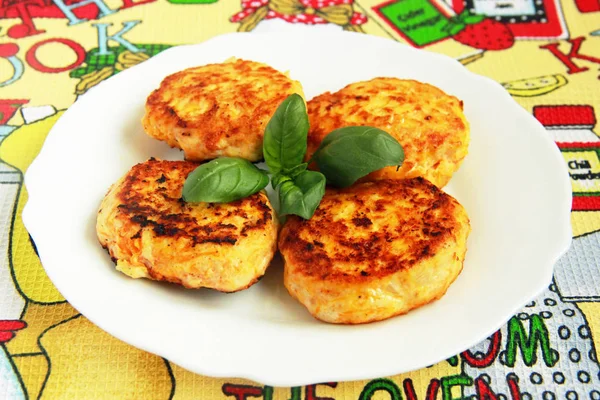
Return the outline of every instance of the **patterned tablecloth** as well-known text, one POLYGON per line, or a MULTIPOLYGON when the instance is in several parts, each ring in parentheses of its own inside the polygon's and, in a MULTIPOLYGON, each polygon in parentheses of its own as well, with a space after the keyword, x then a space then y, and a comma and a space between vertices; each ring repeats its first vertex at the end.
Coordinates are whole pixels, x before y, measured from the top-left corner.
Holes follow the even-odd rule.
MULTIPOLYGON (((0 247, 0 399, 42 398, 47 399, 248 399, 416 399, 559 400, 600 400, 600 368, 597 360, 600 343, 600 137, 600 0, 242 0, 86 0, 0 0, 0 247), (540 120, 561 150, 571 177, 574 195, 572 217, 574 242, 570 251, 557 263, 553 282, 544 293, 521 309, 502 329, 469 350, 423 370, 368 381, 323 383, 304 387, 274 388, 238 379, 215 379, 190 373, 164 359, 129 346, 103 332, 70 306, 47 278, 20 217, 27 195, 22 176, 42 145, 50 128, 75 99, 103 80, 174 45, 196 43, 225 32, 297 29, 300 24, 313 25, 314 29, 355 31, 381 36, 457 58, 471 71, 493 78, 505 86, 514 99, 540 120)), ((439 330, 462 329, 458 326, 438 326, 439 330)))

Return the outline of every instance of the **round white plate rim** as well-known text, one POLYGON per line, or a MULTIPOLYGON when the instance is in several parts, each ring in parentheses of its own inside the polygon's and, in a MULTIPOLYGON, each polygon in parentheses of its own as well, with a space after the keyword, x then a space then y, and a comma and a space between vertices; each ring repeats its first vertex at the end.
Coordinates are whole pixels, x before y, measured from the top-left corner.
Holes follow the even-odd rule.
MULTIPOLYGON (((99 315, 87 298, 73 296, 68 282, 64 281, 58 269, 47 265, 55 266, 56 262, 45 263, 52 258, 51 251, 38 239, 48 233, 38 217, 43 209, 43 194, 35 191, 44 174, 44 169, 52 155, 51 151, 55 137, 60 130, 61 120, 78 112, 91 94, 77 101, 57 123, 48 136, 46 143, 24 177, 30 194, 29 200, 23 212, 23 221, 34 239, 49 276, 59 290, 72 305, 98 326, 120 339, 137 347, 162 356, 187 369, 207 375, 225 377, 242 377, 277 386, 288 386, 334 380, 352 380, 391 375, 403 371, 402 363, 382 363, 371 365, 367 369, 353 368, 323 372, 323 368, 299 369, 294 377, 277 373, 285 368, 266 368, 264 363, 260 363, 260 369, 251 360, 241 361, 216 368, 209 362, 196 363, 180 351, 173 351, 172 346, 167 348, 162 341, 168 339, 157 334, 151 341, 149 337, 139 338, 112 325, 105 315, 99 315)), ((505 307, 504 319, 498 319, 497 323, 480 332, 477 340, 482 340, 497 329, 522 305, 544 289, 551 279, 552 265, 568 248, 571 240, 570 227, 570 184, 562 156, 541 125, 536 121, 509 96, 500 85, 490 79, 473 74, 457 62, 445 56, 433 53, 427 53, 394 43, 406 52, 436 60, 467 80, 475 80, 487 90, 493 92, 516 115, 526 117, 532 127, 531 133, 544 139, 554 153, 556 168, 564 169, 564 177, 556 180, 562 187, 563 198, 557 200, 560 213, 557 223, 559 228, 552 247, 541 264, 545 265, 543 278, 521 293, 521 297, 505 307)), ((239 38, 261 36, 265 40, 273 40, 271 34, 235 33, 220 36, 198 45, 179 46, 165 51, 137 67, 122 72, 92 91, 103 90, 111 82, 115 85, 133 76, 134 72, 165 60, 172 53, 189 51, 215 41, 225 42, 239 38)), ((435 355, 421 361, 421 367, 451 356, 474 344, 472 338, 456 342, 453 349, 435 355)), ((332 40, 356 40, 379 41, 384 39, 353 33, 329 34, 332 40)), ((149 321, 131 317, 142 326, 150 327, 149 321)), ((349 338, 357 329, 350 327, 344 334, 349 338)), ((377 329, 378 324, 359 328, 367 330, 377 329)), ((315 40, 309 33, 303 33, 307 40, 315 40)), ((244 325, 247 330, 255 329, 250 325, 244 325)), ((221 321, 224 325, 229 324, 233 328, 229 321, 221 321)), ((317 38, 323 40, 323 32, 317 38)))

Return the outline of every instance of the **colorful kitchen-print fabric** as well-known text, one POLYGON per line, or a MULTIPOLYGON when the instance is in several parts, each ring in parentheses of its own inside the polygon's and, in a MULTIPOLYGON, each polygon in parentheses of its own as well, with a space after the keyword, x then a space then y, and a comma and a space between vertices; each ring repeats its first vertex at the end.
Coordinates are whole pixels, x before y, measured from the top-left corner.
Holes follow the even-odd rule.
MULTIPOLYGON (((0 399, 306 399, 354 399, 591 400, 600 400, 600 367, 597 356, 600 343, 600 71, 600 0, 240 0, 0 0, 0 399), (193 374, 164 359, 120 342, 88 321, 66 302, 46 276, 20 215, 28 196, 22 175, 38 153, 51 126, 77 98, 112 75, 144 61, 171 46, 200 42, 219 34, 237 31, 267 32, 309 26, 323 30, 345 30, 380 36, 454 57, 473 72, 488 76, 502 84, 514 99, 537 118, 560 148, 573 186, 573 247, 557 262, 554 278, 547 290, 521 309, 507 324, 483 342, 462 353, 422 370, 367 381, 317 383, 303 387, 275 388, 240 379, 218 379, 193 374)), ((454 325, 437 329, 461 329, 454 325)))

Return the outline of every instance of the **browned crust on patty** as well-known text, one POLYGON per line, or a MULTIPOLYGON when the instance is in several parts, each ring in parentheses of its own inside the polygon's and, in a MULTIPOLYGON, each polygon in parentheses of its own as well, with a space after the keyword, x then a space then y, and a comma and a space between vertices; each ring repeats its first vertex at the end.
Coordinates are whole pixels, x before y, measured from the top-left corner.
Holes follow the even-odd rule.
POLYGON ((220 204, 210 204, 206 207, 215 209, 211 214, 216 217, 239 217, 244 219, 243 226, 239 227, 232 224, 226 224, 209 221, 203 224, 190 214, 194 207, 194 203, 186 203, 181 197, 182 184, 188 174, 196 168, 199 164, 183 161, 159 161, 151 158, 148 162, 135 165, 127 175, 118 193, 120 217, 128 219, 130 226, 140 228, 134 237, 144 228, 151 229, 156 237, 189 238, 194 246, 203 243, 212 243, 224 245, 231 245, 236 243, 240 236, 247 236, 249 231, 263 228, 271 219, 272 210, 266 202, 265 197, 259 193, 229 204, 226 210, 219 210, 220 204), (248 219, 247 207, 260 210, 261 218, 248 219))
POLYGON ((453 239, 458 228, 454 209, 458 206, 457 201, 421 177, 402 181, 384 180, 359 184, 345 189, 328 189, 313 218, 306 220, 293 216, 288 219, 280 235, 279 246, 287 261, 294 265, 295 272, 318 279, 330 281, 365 282, 407 270, 436 254, 448 241, 453 239), (348 204, 354 204, 356 211, 351 217, 338 218, 340 210, 347 209, 348 204), (399 241, 405 245, 405 251, 401 251, 395 246, 399 241), (334 268, 334 265, 345 265, 349 268, 334 268))

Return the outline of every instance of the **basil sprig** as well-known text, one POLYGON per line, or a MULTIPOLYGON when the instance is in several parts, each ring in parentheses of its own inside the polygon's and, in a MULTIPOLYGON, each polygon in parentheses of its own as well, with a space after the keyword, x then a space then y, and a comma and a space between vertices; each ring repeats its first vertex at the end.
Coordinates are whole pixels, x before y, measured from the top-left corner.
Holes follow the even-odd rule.
POLYGON ((324 194, 326 179, 324 175, 319 172, 306 170, 308 164, 303 162, 307 148, 307 138, 309 127, 305 103, 302 97, 296 94, 292 94, 283 101, 274 113, 265 130, 263 145, 263 152, 268 169, 273 175, 272 182, 273 186, 278 192, 280 203, 279 216, 293 214, 308 219, 312 217, 324 194))
POLYGON ((224 157, 215 159, 199 166, 189 174, 184 184, 182 196, 186 202, 194 202, 223 203, 230 202, 244 198, 261 190, 267 186, 269 182, 269 178, 267 174, 245 159, 224 157))
MULTIPOLYGON (((338 187, 348 187, 360 178, 383 167, 402 164, 405 156, 402 147, 391 135, 377 128, 362 126, 355 126, 337 129, 327 135, 308 163, 304 162, 307 148, 307 138, 309 126, 305 103, 302 97, 296 94, 291 94, 279 106, 265 129, 263 145, 263 154, 271 176, 271 182, 279 197, 279 216, 294 214, 308 220, 312 217, 324 194, 326 181, 338 187), (314 161, 321 172, 307 170, 308 165, 314 161)), ((269 179, 266 172, 259 169, 249 162, 238 158, 218 158, 195 169, 187 178, 183 190, 184 201, 201 202, 228 202, 244 198, 261 190, 267 186, 269 179)))
POLYGON ((325 137, 311 159, 316 162, 321 172, 326 176, 329 183, 339 187, 346 187, 351 185, 357 180, 372 172, 388 166, 401 165, 404 159, 404 151, 398 141, 386 132, 377 128, 364 126, 352 126, 334 130, 325 137))

